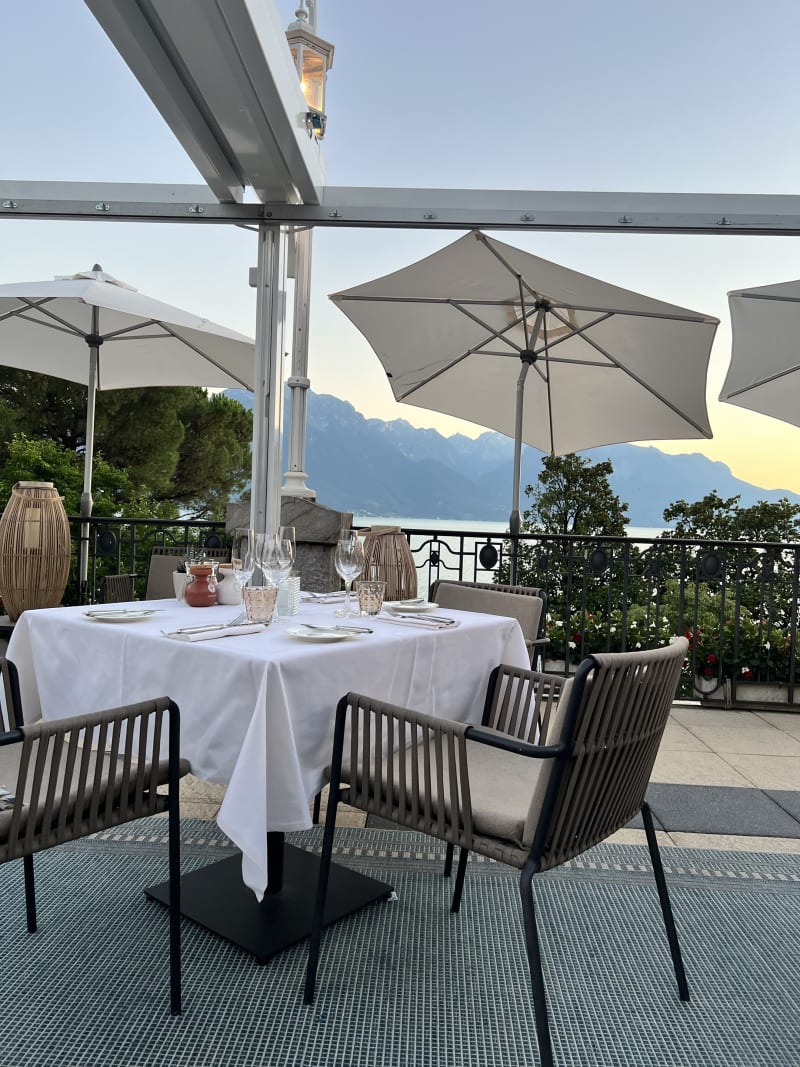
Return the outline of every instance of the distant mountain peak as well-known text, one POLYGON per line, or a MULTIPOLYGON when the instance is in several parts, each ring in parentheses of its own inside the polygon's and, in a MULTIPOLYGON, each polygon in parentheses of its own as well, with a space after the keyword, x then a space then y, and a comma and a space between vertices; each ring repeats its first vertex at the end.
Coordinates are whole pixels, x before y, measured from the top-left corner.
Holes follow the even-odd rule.
MULTIPOLYGON (((388 421, 362 416, 351 403, 328 394, 317 394, 309 390, 306 459, 309 486, 314 489, 321 503, 353 513, 446 520, 504 521, 510 513, 513 454, 513 440, 489 430, 473 440, 460 432, 447 437, 433 428, 415 428, 403 416, 388 421)), ((800 496, 786 490, 763 489, 735 478, 727 465, 698 453, 666 454, 653 445, 619 444, 583 452, 593 463, 609 458, 615 471, 610 481, 615 492, 629 506, 630 526, 661 527, 665 507, 680 499, 693 503, 715 489, 723 497, 741 496, 742 506, 785 498, 800 505, 800 496)), ((526 446, 523 450, 522 486, 536 482, 541 468, 542 453, 526 446)), ((243 390, 229 390, 226 394, 252 410, 253 393, 243 390)), ((287 453, 288 407, 284 439, 284 461, 287 453)))

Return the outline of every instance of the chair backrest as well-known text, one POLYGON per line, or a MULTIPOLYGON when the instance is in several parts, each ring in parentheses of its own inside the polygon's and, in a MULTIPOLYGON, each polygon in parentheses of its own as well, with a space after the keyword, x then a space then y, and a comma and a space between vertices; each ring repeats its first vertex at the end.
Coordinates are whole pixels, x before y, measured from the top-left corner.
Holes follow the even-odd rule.
POLYGON ((18 675, 15 665, 4 657, 0 657, 0 680, 2 684, 2 714, 0 714, 0 728, 4 731, 15 730, 23 725, 22 706, 18 675))
POLYGON ((131 574, 105 575, 102 581, 101 598, 103 603, 119 603, 134 601, 134 583, 135 575, 131 574))
MULTIPOLYGON (((0 735, 0 748, 5 771, 13 767, 16 780, 2 783, 13 795, 0 810, 0 863, 50 847, 122 823, 166 810, 166 801, 157 788, 165 784, 176 790, 179 771, 179 711, 167 696, 114 709, 58 720, 41 720, 0 735)), ((21 719, 17 673, 14 664, 0 657, 0 671, 21 719)))
MULTIPOLYGON (((187 554, 181 548, 174 546, 159 546, 152 547, 149 561, 145 596, 145 600, 162 599, 174 597, 174 588, 172 575, 185 560, 187 554)), ((230 548, 202 549, 203 558, 225 562, 230 561, 230 548)))
POLYGON ((540 597, 529 594, 529 590, 523 587, 483 585, 478 583, 467 583, 440 581, 434 585, 433 600, 442 607, 517 618, 528 646, 539 637, 543 619, 544 603, 540 597))
MULTIPOLYGON (((430 596, 431 600, 439 602, 440 595, 446 595, 439 591, 446 586, 457 586, 462 588, 486 590, 497 593, 509 593, 520 596, 529 596, 537 598, 541 601, 541 608, 537 632, 530 640, 538 639, 545 636, 547 608, 547 593, 543 588, 539 587, 492 583, 484 583, 468 581, 458 581, 450 579, 438 579, 433 583, 430 596)), ((487 609, 475 609, 479 610, 485 610, 489 613, 487 609)))
POLYGON ((531 856, 540 871, 557 865, 595 845, 627 824, 641 809, 652 769, 679 683, 689 644, 682 636, 669 645, 653 650, 595 654, 581 662, 565 700, 561 700, 551 717, 546 739, 547 744, 564 743, 565 751, 562 757, 547 761, 550 766, 539 776, 526 822, 524 839, 532 842, 531 856))

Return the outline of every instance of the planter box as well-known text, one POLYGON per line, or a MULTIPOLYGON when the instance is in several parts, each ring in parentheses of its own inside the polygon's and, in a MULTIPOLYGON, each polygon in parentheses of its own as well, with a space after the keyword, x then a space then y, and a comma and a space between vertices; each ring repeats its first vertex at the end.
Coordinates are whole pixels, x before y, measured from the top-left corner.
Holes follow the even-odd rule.
POLYGON ((800 684, 795 685, 791 701, 788 684, 782 683, 764 683, 740 681, 732 679, 726 679, 723 685, 712 692, 702 692, 696 683, 694 691, 704 705, 731 708, 745 708, 757 705, 766 705, 785 708, 800 708, 800 684))

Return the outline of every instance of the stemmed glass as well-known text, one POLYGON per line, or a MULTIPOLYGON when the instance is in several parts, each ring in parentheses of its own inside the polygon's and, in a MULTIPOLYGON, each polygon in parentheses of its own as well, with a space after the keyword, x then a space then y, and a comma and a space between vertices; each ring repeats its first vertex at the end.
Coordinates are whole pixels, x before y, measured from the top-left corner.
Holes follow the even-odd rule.
POLYGON ((340 534, 335 553, 335 569, 345 583, 345 601, 344 608, 335 612, 336 616, 345 617, 354 614, 350 609, 351 597, 351 586, 354 579, 358 577, 362 570, 365 562, 363 546, 355 530, 342 529, 340 534))
POLYGON ((258 564, 268 583, 279 588, 291 572, 294 562, 294 539, 280 535, 288 528, 280 528, 278 533, 261 535, 258 540, 257 554, 258 564))
POLYGON ((232 569, 243 590, 250 580, 255 568, 255 560, 256 538, 252 528, 239 528, 234 531, 231 554, 232 569))

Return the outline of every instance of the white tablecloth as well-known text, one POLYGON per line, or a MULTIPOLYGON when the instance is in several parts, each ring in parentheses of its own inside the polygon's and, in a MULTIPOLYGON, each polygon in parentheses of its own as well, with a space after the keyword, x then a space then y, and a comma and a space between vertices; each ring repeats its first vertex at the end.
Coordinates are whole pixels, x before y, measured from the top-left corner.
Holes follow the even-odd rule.
POLYGON ((335 605, 303 604, 301 613, 260 633, 192 643, 166 639, 161 630, 231 620, 237 613, 237 607, 192 608, 171 599, 127 606, 159 608, 148 620, 114 624, 87 618, 82 607, 25 611, 16 625, 7 654, 19 668, 26 721, 82 713, 166 695, 175 700, 181 710, 181 751, 198 777, 229 784, 217 822, 243 853, 243 879, 260 897, 267 885, 266 832, 303 830, 310 826, 309 801, 323 784, 323 772, 330 759, 335 708, 342 695, 354 690, 431 714, 473 722, 480 720, 489 672, 500 662, 527 667, 529 660, 521 630, 515 620, 475 613, 447 611, 460 622, 456 629, 434 630, 400 626, 381 619, 353 621, 373 627, 374 633, 335 643, 303 642, 287 632, 302 622, 335 623, 335 605))

